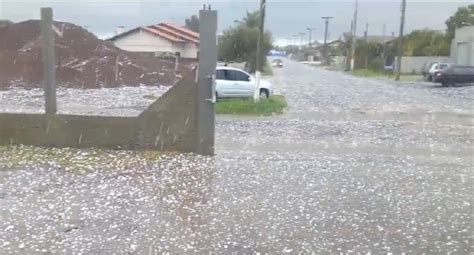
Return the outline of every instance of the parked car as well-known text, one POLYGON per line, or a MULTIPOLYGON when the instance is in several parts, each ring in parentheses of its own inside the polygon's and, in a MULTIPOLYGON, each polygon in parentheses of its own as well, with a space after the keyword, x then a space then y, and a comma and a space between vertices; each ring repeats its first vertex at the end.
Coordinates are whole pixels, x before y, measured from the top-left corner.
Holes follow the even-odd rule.
POLYGON ((274 59, 272 63, 273 67, 281 67, 279 68, 283 67, 283 61, 280 59, 274 59))
MULTIPOLYGON (((256 81, 254 77, 248 73, 240 69, 224 66, 220 66, 216 68, 216 98, 244 98, 253 97, 256 81)), ((258 91, 261 97, 267 98, 273 94, 273 86, 268 80, 261 79, 259 89, 258 91)))
POLYGON ((440 83, 444 86, 448 86, 458 84, 470 83, 474 83, 474 66, 472 66, 452 65, 441 71, 436 73, 436 75, 435 82, 440 83))
POLYGON ((453 63, 443 62, 435 62, 437 63, 433 63, 432 65, 425 76, 427 80, 432 82, 436 82, 436 74, 450 66, 454 64, 453 63))
POLYGON ((435 64, 439 62, 426 62, 423 66, 421 72, 421 73, 423 77, 427 77, 429 71, 434 64, 435 64))

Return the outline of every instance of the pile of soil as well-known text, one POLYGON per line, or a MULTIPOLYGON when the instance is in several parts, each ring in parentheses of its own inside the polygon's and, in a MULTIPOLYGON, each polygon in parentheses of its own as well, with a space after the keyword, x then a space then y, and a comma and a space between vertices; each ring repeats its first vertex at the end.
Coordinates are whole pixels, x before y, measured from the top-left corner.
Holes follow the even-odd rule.
MULTIPOLYGON (((174 68, 175 64, 173 60, 165 60, 130 52, 124 51, 114 46, 111 42, 98 39, 95 35, 80 27, 70 23, 55 22, 55 26, 63 33, 62 37, 56 35, 55 44, 57 64, 56 73, 58 86, 82 88, 93 88, 146 85, 151 86, 173 85, 180 77, 190 71, 193 62, 188 62, 184 65, 179 66, 178 75, 174 68)), ((30 20, 24 22, 11 24, 0 28, 0 89, 15 86, 30 88, 41 87, 43 78, 42 71, 42 55, 40 31, 40 20, 30 20)))

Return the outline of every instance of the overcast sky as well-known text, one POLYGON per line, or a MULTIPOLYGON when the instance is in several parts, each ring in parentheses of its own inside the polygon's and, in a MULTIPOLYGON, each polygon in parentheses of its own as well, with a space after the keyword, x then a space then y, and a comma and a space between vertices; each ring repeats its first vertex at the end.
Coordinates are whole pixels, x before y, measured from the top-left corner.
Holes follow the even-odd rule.
MULTIPOLYGON (((184 24, 184 19, 193 14, 197 14, 203 3, 210 3, 214 9, 219 10, 219 30, 221 31, 233 24, 234 20, 241 19, 247 11, 257 10, 260 0, 164 0, 61 0, 0 0, 0 19, 9 19, 16 22, 31 19, 39 19, 39 8, 43 6, 53 6, 55 15, 55 19, 74 23, 86 27, 102 38, 113 35, 115 27, 121 25, 129 29, 139 26, 153 24, 165 21, 184 24)), ((320 16, 333 16, 330 25, 330 39, 336 39, 350 29, 350 24, 353 16, 354 0, 325 1, 317 0, 267 0, 267 14, 266 27, 271 30, 278 44, 287 43, 286 38, 304 31, 309 27, 314 27, 313 38, 320 40, 324 37, 324 24, 320 16)), ((445 30, 445 20, 456 11, 458 7, 474 3, 474 0, 407 0, 407 16, 406 25, 407 31, 426 28, 445 30)), ((398 33, 401 0, 396 1, 390 0, 359 0, 358 33, 362 34, 367 22, 369 25, 369 34, 381 35, 385 23, 387 36, 393 32, 398 33)))

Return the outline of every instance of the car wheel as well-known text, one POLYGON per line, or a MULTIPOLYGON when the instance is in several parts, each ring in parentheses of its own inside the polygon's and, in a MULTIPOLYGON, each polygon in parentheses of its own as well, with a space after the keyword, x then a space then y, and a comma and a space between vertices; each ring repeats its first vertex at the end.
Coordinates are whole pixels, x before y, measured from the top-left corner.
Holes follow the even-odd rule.
POLYGON ((260 98, 265 98, 265 99, 269 97, 269 93, 267 89, 261 89, 260 92, 260 98))

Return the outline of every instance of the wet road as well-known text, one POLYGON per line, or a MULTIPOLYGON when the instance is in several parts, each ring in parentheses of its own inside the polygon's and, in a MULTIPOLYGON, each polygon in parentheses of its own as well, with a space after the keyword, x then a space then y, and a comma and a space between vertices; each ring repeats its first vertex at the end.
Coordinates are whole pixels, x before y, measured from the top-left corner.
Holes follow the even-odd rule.
POLYGON ((17 148, 0 151, 0 181, 1 216, 0 221, 0 247, 3 251, 111 253, 126 252, 145 254, 167 251, 180 254, 214 252, 218 254, 262 252, 296 254, 300 252, 332 253, 349 252, 467 253, 473 250, 472 196, 473 192, 473 87, 440 88, 426 83, 396 83, 386 80, 360 79, 337 72, 327 71, 285 61, 285 68, 276 70, 274 80, 289 101, 290 109, 286 115, 266 118, 239 118, 218 116, 216 149, 217 155, 214 159, 190 155, 168 155, 159 159, 132 152, 122 152, 75 150, 44 150, 35 148, 17 148), (66 161, 56 159, 65 155, 66 161))

